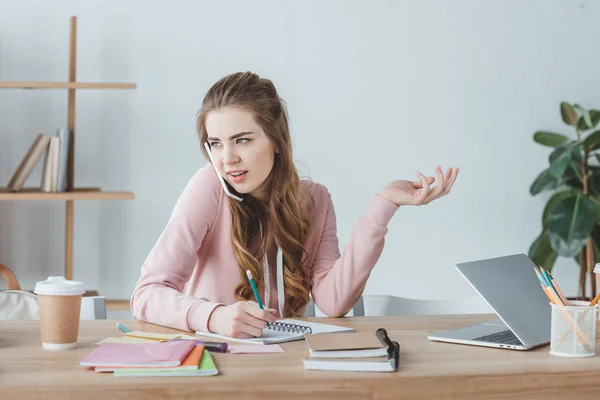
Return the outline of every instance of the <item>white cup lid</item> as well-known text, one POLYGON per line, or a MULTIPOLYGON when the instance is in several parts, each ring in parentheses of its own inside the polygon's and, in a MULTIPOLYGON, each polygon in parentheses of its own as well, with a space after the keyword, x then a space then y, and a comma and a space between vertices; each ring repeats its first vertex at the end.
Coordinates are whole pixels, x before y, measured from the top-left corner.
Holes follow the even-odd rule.
POLYGON ((594 272, 595 273, 600 273, 600 263, 596 263, 595 265, 594 272))
POLYGON ((84 294, 85 292, 82 282, 68 280, 61 276, 52 276, 47 279, 48 280, 37 282, 33 293, 44 295, 75 295, 84 294))

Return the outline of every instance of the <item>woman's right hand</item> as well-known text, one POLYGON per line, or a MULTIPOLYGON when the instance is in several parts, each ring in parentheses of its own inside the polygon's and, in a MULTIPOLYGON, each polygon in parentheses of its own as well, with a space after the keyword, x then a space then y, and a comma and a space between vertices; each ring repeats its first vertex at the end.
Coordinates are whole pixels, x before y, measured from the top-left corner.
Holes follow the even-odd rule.
POLYGON ((225 306, 219 306, 213 310, 208 323, 208 331, 234 338, 245 338, 260 337, 268 322, 275 322, 276 318, 276 309, 261 309, 258 304, 252 301, 240 301, 233 304, 225 306))

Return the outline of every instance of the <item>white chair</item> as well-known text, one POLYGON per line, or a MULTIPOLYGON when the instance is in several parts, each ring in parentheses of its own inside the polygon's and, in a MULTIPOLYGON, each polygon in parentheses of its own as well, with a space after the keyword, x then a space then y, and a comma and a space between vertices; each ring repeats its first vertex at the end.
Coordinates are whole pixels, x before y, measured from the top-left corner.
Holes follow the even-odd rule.
MULTIPOLYGON (((493 311, 485 301, 480 296, 456 300, 426 300, 412 299, 386 295, 363 295, 352 309, 346 316, 391 316, 414 315, 433 315, 456 314, 484 314, 493 313, 493 311)), ((314 304, 311 298, 306 308, 305 317, 325 316, 314 304)))
POLYGON ((80 320, 93 320, 106 319, 106 301, 105 296, 84 296, 82 298, 80 316, 80 320))
POLYGON ((480 296, 454 300, 428 300, 412 299, 386 295, 363 295, 353 309, 353 316, 389 316, 412 315, 435 315, 458 314, 484 314, 493 313, 493 311, 485 301, 480 296))
POLYGON ((309 302, 307 304, 305 312, 304 317, 315 317, 315 306, 313 301, 312 298, 309 298, 309 302))

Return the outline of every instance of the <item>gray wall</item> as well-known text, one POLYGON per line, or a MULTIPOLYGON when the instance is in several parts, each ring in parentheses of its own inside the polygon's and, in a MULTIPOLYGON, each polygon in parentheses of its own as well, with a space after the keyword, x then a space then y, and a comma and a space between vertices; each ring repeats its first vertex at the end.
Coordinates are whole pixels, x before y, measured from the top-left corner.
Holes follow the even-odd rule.
MULTIPOLYGON (((526 251, 538 233, 545 197, 531 198, 527 188, 546 163, 549 150, 533 143, 531 134, 540 128, 565 132, 557 107, 564 100, 600 108, 600 58, 594 39, 600 36, 600 1, 525 0, 499 1, 196 1, 146 2, 0 0, 0 80, 67 80, 69 16, 78 15, 78 81, 137 82, 136 91, 79 91, 77 95, 76 185, 135 192, 135 201, 75 203, 75 278, 113 298, 128 298, 139 275, 140 267, 163 228, 177 198, 190 176, 204 164, 195 132, 195 116, 205 92, 218 78, 235 71, 250 70, 272 79, 289 105, 296 158, 303 173, 328 186, 336 205, 340 242, 343 247, 373 194, 392 179, 413 179, 417 170, 431 175, 436 164, 462 168, 452 195, 423 208, 401 207, 389 227, 387 246, 366 287, 366 293, 435 299, 457 299, 475 294, 452 266, 456 262, 526 251)), ((26 289, 50 275, 63 273, 64 202, 0 202, 0 262, 13 266, 26 289)), ((51 133, 66 124, 67 91, 0 90, 0 182, 4 187, 37 133, 51 133)), ((554 273, 568 295, 576 292, 577 267, 572 260, 561 260, 554 273)), ((27 184, 39 185, 42 169, 38 165, 27 184)))

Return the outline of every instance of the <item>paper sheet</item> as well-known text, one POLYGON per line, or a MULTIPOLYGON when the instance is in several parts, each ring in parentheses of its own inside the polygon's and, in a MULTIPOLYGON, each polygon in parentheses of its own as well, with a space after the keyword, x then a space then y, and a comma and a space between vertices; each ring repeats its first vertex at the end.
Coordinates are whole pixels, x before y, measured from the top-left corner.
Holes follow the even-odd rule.
POLYGON ((138 331, 133 331, 131 332, 125 333, 126 336, 139 338, 150 339, 156 341, 167 341, 175 338, 179 338, 189 340, 197 340, 200 338, 184 334, 171 334, 157 333, 138 331))
POLYGON ((280 346, 276 344, 271 345, 231 345, 228 347, 228 351, 233 354, 251 354, 274 353, 285 353, 285 350, 280 346))
MULTIPOLYGON (((123 336, 121 337, 109 337, 102 340, 96 343, 96 344, 109 343, 138 343, 157 342, 157 340, 147 339, 135 337, 123 336)), ((165 340, 161 340, 158 342, 162 342, 165 340)))

